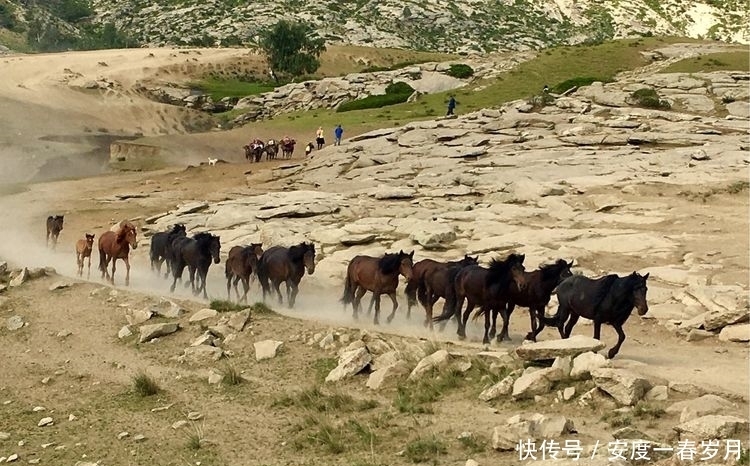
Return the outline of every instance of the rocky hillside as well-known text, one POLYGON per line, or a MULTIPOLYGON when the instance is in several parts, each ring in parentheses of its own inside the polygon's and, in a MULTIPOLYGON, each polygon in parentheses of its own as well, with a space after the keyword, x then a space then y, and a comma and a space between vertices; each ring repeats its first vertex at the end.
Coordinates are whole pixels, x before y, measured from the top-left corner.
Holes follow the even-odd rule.
MULTIPOLYGON (((747 43, 750 37, 747 19, 750 15, 747 2, 736 0, 665 1, 637 0, 604 2, 559 0, 475 1, 465 2, 421 0, 371 2, 359 0, 353 2, 286 0, 243 2, 235 0, 211 0, 199 2, 192 0, 93 0, 96 22, 113 23, 140 41, 153 45, 179 44, 202 45, 254 43, 261 28, 285 17, 312 22, 330 43, 338 43, 460 52, 537 49, 552 45, 580 43, 647 34, 701 37, 747 43)), ((6 5, 15 6, 16 20, 23 23, 28 1, 3 0, 6 5)))

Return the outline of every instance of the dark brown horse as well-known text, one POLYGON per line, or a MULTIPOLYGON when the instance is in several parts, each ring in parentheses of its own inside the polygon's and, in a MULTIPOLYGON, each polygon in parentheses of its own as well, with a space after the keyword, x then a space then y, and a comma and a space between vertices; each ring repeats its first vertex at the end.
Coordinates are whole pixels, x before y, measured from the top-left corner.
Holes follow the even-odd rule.
POLYGON ((130 271, 129 256, 130 248, 137 249, 137 236, 135 226, 129 222, 122 222, 117 232, 109 230, 100 235, 98 242, 99 258, 99 269, 102 273, 101 277, 106 278, 114 285, 114 276, 116 269, 116 261, 121 258, 124 262, 126 267, 126 272, 125 285, 129 287, 129 277, 130 271), (112 269, 111 276, 107 270, 110 260, 112 261, 112 269))
POLYGON ((485 329, 483 343, 490 344, 489 332, 491 316, 490 312, 504 304, 510 287, 524 288, 524 268, 523 263, 525 255, 511 254, 504 260, 493 259, 488 269, 477 265, 465 267, 457 272, 454 283, 455 291, 455 300, 453 309, 445 309, 442 315, 435 318, 434 322, 438 322, 450 319, 456 313, 460 313, 464 298, 467 302, 467 307, 459 323, 458 335, 461 340, 466 337, 465 330, 466 324, 474 308, 478 305, 485 316, 485 329))
POLYGON ((58 215, 54 216, 48 216, 46 222, 46 231, 47 229, 46 241, 48 247, 50 239, 52 239, 52 248, 55 250, 58 239, 59 234, 63 229, 64 215, 58 215))
MULTIPOLYGON (((446 300, 445 306, 453 306, 455 298, 454 286, 454 281, 455 275, 461 268, 478 264, 478 259, 466 255, 462 260, 443 263, 432 261, 425 264, 425 260, 418 262, 412 270, 416 269, 419 264, 424 264, 421 268, 422 275, 418 282, 418 293, 419 301, 425 309, 426 315, 425 325, 432 329, 433 327, 433 308, 435 303, 441 298, 446 300)), ((413 271, 412 278, 409 283, 413 283, 415 274, 413 271)), ((442 330, 447 322, 443 322, 441 328, 442 330)))
POLYGON ((407 319, 410 318, 411 308, 417 304, 417 291, 422 283, 425 273, 441 268, 451 267, 467 260, 473 260, 473 264, 477 264, 479 259, 472 259, 467 255, 459 261, 455 261, 441 262, 430 259, 424 259, 415 263, 412 268, 412 277, 408 281, 405 289, 405 293, 407 297, 407 319))
POLYGON ((265 251, 260 258, 256 272, 263 291, 263 300, 265 301, 266 295, 271 293, 271 284, 274 288, 278 297, 279 304, 284 304, 280 288, 281 283, 285 281, 286 285, 288 307, 292 309, 295 303, 299 284, 306 270, 309 275, 313 274, 315 269, 315 246, 311 243, 304 242, 288 248, 280 246, 274 246, 265 251))
POLYGON ((601 324, 609 324, 613 326, 618 335, 618 343, 608 351, 608 358, 614 358, 626 338, 622 327, 630 316, 634 307, 638 310, 638 315, 643 316, 648 312, 647 295, 647 281, 649 273, 643 276, 634 271, 631 275, 623 277, 613 274, 596 279, 592 279, 581 275, 574 275, 561 282, 555 290, 559 303, 557 314, 551 318, 543 317, 534 337, 542 330, 545 324, 557 327, 562 338, 569 338, 573 328, 581 316, 594 321, 594 338, 600 340, 601 324))
POLYGON ((281 141, 281 146, 282 155, 284 159, 291 159, 295 148, 296 140, 286 138, 281 141))
POLYGON ((77 271, 78 277, 83 275, 84 260, 88 258, 87 278, 90 278, 91 257, 95 235, 86 233, 84 239, 79 239, 76 243, 76 257, 78 270, 77 271))
POLYGON ((256 141, 250 144, 243 146, 245 152, 245 156, 248 161, 260 162, 262 155, 264 151, 264 144, 260 141, 256 140, 256 141))
POLYGON ((225 263, 225 274, 227 281, 227 299, 231 300, 231 286, 233 281, 235 291, 237 298, 237 302, 246 302, 251 280, 257 272, 257 267, 258 261, 263 254, 262 243, 253 243, 248 246, 235 246, 231 248, 225 263), (240 297, 238 286, 239 281, 243 282, 244 294, 240 297))
POLYGON ((202 290, 204 299, 208 299, 206 288, 206 280, 208 271, 212 261, 217 265, 220 261, 220 237, 206 232, 196 233, 192 238, 180 236, 174 239, 172 245, 172 254, 170 267, 173 275, 173 282, 169 290, 174 292, 177 280, 181 278, 184 268, 188 267, 190 278, 189 283, 194 294, 198 295, 202 290), (196 285, 196 271, 198 280, 196 285))
POLYGON ((386 294, 391 298, 393 305, 392 311, 387 320, 389 324, 394 317, 398 305, 396 294, 400 274, 408 280, 411 278, 414 252, 408 253, 401 251, 397 253, 390 253, 378 258, 369 256, 359 255, 354 257, 348 265, 344 293, 341 300, 345 306, 351 302, 353 309, 353 318, 357 318, 360 308, 361 299, 367 291, 371 291, 373 295, 371 303, 375 305, 374 323, 379 325, 380 301, 381 294, 386 294))
POLYGON ((266 143, 265 150, 266 156, 266 160, 271 160, 276 159, 279 151, 279 142, 273 139, 271 139, 266 143))
POLYGON ((564 259, 559 259, 555 263, 542 266, 533 272, 524 272, 525 287, 521 290, 516 287, 510 287, 507 294, 508 301, 501 308, 493 313, 493 319, 489 337, 492 339, 495 335, 498 310, 503 319, 503 326, 500 333, 497 337, 497 341, 511 340, 508 334, 509 320, 515 306, 525 307, 529 309, 531 325, 531 331, 526 335, 526 339, 535 341, 537 325, 537 320, 544 316, 545 309, 550 300, 552 292, 562 281, 572 275, 571 269, 573 262, 567 263, 564 259))

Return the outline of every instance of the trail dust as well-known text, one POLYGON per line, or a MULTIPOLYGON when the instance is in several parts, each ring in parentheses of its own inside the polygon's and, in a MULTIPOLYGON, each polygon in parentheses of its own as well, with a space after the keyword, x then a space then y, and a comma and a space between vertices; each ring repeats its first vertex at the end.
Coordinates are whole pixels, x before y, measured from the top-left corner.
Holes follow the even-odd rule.
MULTIPOLYGON (((735 369, 747 366, 748 354, 744 348, 734 345, 718 345, 714 342, 686 342, 647 317, 641 319, 634 315, 626 324, 627 339, 613 365, 635 366, 638 370, 669 379, 713 387, 716 391, 745 396, 750 382, 749 373, 735 369)), ((453 321, 449 322, 443 332, 439 331, 439 325, 432 331, 424 326, 424 310, 419 306, 413 307, 410 318, 406 318, 407 306, 403 291, 403 277, 398 292, 399 306, 391 323, 385 322, 392 309, 390 298, 381 297, 380 325, 373 324, 373 314, 367 314, 371 293, 363 298, 359 318, 354 320, 351 305, 344 307, 340 300, 343 290, 324 286, 307 273, 302 279, 295 308, 287 308, 285 284, 280 285, 285 304, 279 304, 274 291, 265 300, 278 314, 334 327, 346 327, 423 339, 450 344, 459 342, 453 321)), ((151 270, 149 256, 149 240, 139 236, 137 249, 131 252, 131 273, 129 290, 156 297, 189 300, 207 307, 210 301, 215 299, 226 300, 227 296, 223 257, 221 264, 211 264, 207 280, 207 299, 191 294, 186 268, 181 284, 178 280, 174 294, 169 291, 173 278, 164 278, 165 266, 160 276, 151 270)), ((54 252, 37 239, 39 233, 6 229, 0 233, 0 256, 19 267, 54 267, 57 273, 70 279, 78 279, 74 249, 61 243, 54 252)), ((529 326, 528 310, 516 308, 510 322, 510 335, 513 340, 500 343, 493 341, 488 349, 511 350, 522 343, 529 326)), ((483 320, 469 321, 466 340, 460 344, 482 348, 483 320)), ((87 280, 85 267, 83 281, 110 287, 100 276, 97 246, 98 232, 92 259, 91 277, 87 280)), ((125 269, 123 261, 118 261, 115 276, 115 288, 124 289, 125 269)), ((264 301, 257 279, 251 286, 248 296, 248 303, 264 301)), ((582 319, 572 333, 590 336, 593 332, 590 321, 582 319)), ((610 347, 616 342, 616 334, 606 325, 602 333, 602 340, 610 347)), ((548 328, 540 336, 540 341, 559 338, 557 330, 548 328)), ((547 314, 556 313, 554 296, 547 314)), ((435 307, 435 316, 443 310, 440 301, 435 307)), ((222 250, 222 257, 228 251, 222 250)))

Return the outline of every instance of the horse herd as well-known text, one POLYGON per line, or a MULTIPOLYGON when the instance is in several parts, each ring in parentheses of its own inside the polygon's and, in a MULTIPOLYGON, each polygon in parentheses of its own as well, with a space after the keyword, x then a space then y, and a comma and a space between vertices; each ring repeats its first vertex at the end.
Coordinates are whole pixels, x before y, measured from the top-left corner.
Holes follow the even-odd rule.
POLYGON ((266 142, 256 138, 248 144, 243 146, 245 153, 245 158, 249 161, 260 162, 263 154, 266 153, 266 160, 271 160, 275 159, 280 151, 283 159, 289 159, 292 157, 296 143, 294 139, 285 137, 278 141, 271 139, 266 142))
MULTIPOLYGON (((532 271, 524 270, 525 255, 512 253, 503 259, 491 258, 488 267, 480 266, 478 257, 464 256, 461 260, 442 262, 426 258, 414 263, 414 252, 399 251, 378 256, 357 255, 348 264, 341 303, 352 306, 355 320, 361 310, 361 300, 368 291, 372 293, 368 314, 375 308, 374 323, 379 324, 381 295, 386 295, 392 300, 392 310, 387 319, 390 324, 398 308, 397 291, 400 275, 406 279, 407 319, 418 301, 425 310, 425 326, 432 328, 434 322, 441 322, 441 331, 452 317, 456 320, 458 337, 464 340, 468 321, 476 308, 475 319, 483 315, 485 326, 483 343, 487 344, 497 335, 497 341, 510 340, 508 329, 510 317, 515 307, 528 308, 531 329, 525 338, 534 341, 546 325, 558 328, 561 338, 568 338, 580 317, 593 320, 594 338, 599 339, 602 324, 613 325, 619 340, 608 352, 609 359, 616 355, 625 339, 623 326, 635 307, 641 316, 647 313, 647 280, 650 274, 641 275, 636 272, 623 277, 613 274, 592 279, 572 272, 573 263, 561 259, 532 271), (545 316, 545 310, 554 292, 558 299, 557 313, 551 317, 545 316), (442 314, 433 317, 433 306, 442 298, 444 302, 442 314), (497 315, 502 317, 502 330, 496 334, 497 315)), ((232 247, 225 262, 227 297, 230 301, 233 286, 237 302, 247 302, 251 283, 258 278, 264 299, 275 291, 280 305, 284 302, 280 286, 286 284, 287 306, 294 307, 302 277, 315 271, 315 245, 303 242, 289 247, 273 246, 265 250, 260 243, 232 247), (238 290, 242 281, 243 293, 238 290)), ((175 224, 167 231, 155 233, 151 239, 150 250, 151 269, 160 276, 162 265, 166 263, 165 279, 172 275, 172 293, 187 266, 190 280, 185 283, 197 295, 201 293, 207 299, 206 278, 211 263, 220 264, 220 237, 202 231, 188 238, 185 225, 175 224)), ((129 249, 137 247, 135 228, 130 222, 122 222, 100 236, 98 244, 102 277, 114 284, 115 261, 122 258, 126 266, 125 285, 129 284, 129 249), (106 270, 112 259, 112 274, 106 270)), ((87 234, 76 244, 78 275, 82 275, 83 259, 88 257, 89 267, 94 235, 87 234)), ((47 218, 48 236, 55 243, 62 228, 63 216, 47 218)))

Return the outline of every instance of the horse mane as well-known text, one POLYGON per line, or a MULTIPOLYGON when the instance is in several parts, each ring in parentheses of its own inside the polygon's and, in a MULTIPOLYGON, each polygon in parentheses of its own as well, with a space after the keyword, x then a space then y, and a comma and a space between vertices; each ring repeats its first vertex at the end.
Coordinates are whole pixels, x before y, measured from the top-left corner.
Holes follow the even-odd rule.
POLYGON ((135 227, 132 223, 125 221, 121 222, 120 221, 120 226, 117 232, 116 239, 120 243, 124 238, 128 231, 131 230, 135 231, 135 227))
POLYGON ((210 233, 205 232, 202 232, 195 234, 193 238, 198 244, 202 246, 211 242, 214 237, 215 236, 210 233))
POLYGON ((601 281, 596 288, 595 293, 592 299, 596 307, 605 299, 616 282, 620 277, 616 274, 611 274, 602 278, 601 281))
POLYGON ((549 280, 554 278, 558 278, 560 274, 569 264, 563 259, 559 259, 554 263, 541 266, 539 270, 541 270, 542 280, 549 280))
POLYGON ((486 278, 486 284, 489 285, 498 284, 501 288, 505 288, 510 282, 511 278, 509 273, 511 268, 516 262, 520 262, 521 256, 517 254, 511 254, 505 260, 496 259, 492 259, 488 269, 488 272, 486 278))
POLYGON ((400 265, 402 257, 402 254, 398 253, 386 253, 383 257, 378 260, 378 266, 381 272, 386 275, 392 274, 397 271, 400 265))
POLYGON ((305 254, 308 250, 312 250, 314 253, 314 246, 310 243, 303 242, 299 244, 292 246, 288 249, 288 255, 290 259, 294 262, 302 260, 305 254))

